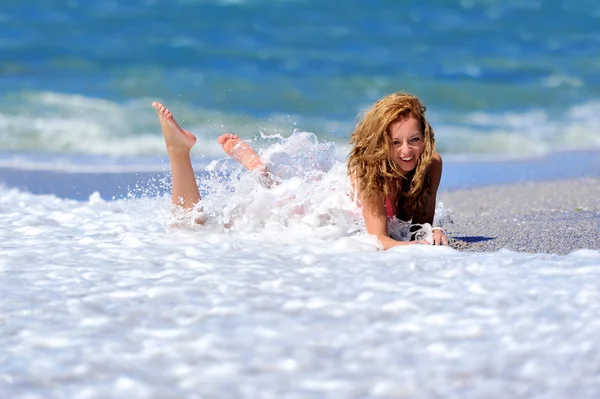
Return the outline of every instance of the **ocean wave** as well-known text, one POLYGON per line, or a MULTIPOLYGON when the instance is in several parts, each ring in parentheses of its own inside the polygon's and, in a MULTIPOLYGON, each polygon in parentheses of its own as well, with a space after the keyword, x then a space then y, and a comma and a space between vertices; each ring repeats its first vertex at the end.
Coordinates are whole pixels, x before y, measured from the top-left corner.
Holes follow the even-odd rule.
POLYGON ((600 128, 600 103, 596 101, 574 106, 562 112, 553 112, 541 109, 519 112, 491 113, 478 112, 466 114, 461 124, 452 124, 439 129, 438 150, 443 153, 460 154, 480 154, 522 156, 542 155, 559 151, 589 149, 600 148, 600 138, 597 134, 600 128))
MULTIPOLYGON (((166 151, 155 111, 150 105, 153 99, 145 98, 121 103, 78 95, 47 92, 38 92, 14 95, 6 98, 0 109, 0 147, 5 151, 63 154, 83 154, 102 155, 118 157, 164 155, 166 151)), ((203 109, 182 104, 173 104, 173 110, 179 123, 186 129, 193 131, 199 138, 194 150, 197 154, 212 158, 224 154, 216 141, 217 136, 227 132, 234 132, 247 137, 259 136, 263 132, 288 135, 296 128, 289 115, 274 115, 269 118, 255 118, 218 111, 203 109)))
MULTIPOLYGON (((166 151, 154 109, 150 105, 153 99, 141 98, 123 103, 78 95, 49 92, 30 92, 9 95, 0 100, 0 147, 4 153, 52 154, 68 156, 91 155, 119 158, 165 156, 166 151)), ((543 155, 557 151, 600 148, 600 102, 592 101, 573 106, 559 113, 544 109, 533 109, 520 112, 468 112, 457 116, 455 112, 430 110, 435 131, 438 151, 443 154, 458 155, 520 156, 543 155)), ((295 132, 304 130, 313 132, 320 141, 333 143, 341 156, 347 153, 350 134, 355 120, 349 117, 347 121, 302 115, 279 114, 257 117, 201 108, 182 103, 168 104, 183 127, 195 133, 199 140, 192 153, 196 157, 216 159, 224 155, 215 139, 224 132, 234 132, 249 140, 258 148, 267 148, 281 138, 288 137, 295 132)))

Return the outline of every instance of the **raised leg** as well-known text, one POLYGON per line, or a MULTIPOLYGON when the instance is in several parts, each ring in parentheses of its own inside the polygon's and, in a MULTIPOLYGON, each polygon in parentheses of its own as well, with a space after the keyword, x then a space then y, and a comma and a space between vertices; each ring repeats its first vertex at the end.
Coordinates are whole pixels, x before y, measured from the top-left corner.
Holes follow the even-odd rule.
POLYGON ((266 169, 264 164, 256 153, 247 143, 240 139, 237 135, 227 133, 222 135, 218 138, 218 142, 222 147, 225 152, 248 170, 264 170, 266 169))
POLYGON ((157 111, 170 162, 172 175, 172 203, 185 209, 192 209, 201 199, 191 161, 190 156, 190 151, 196 141, 196 137, 191 133, 182 129, 175 121, 171 112, 163 105, 157 102, 151 104, 157 111))
POLYGON ((273 177, 271 173, 267 171, 267 168, 258 155, 251 146, 241 139, 236 135, 227 133, 218 137, 218 142, 226 153, 242 165, 246 169, 250 171, 255 171, 259 172, 257 176, 259 183, 268 188, 272 187, 278 183, 273 177))

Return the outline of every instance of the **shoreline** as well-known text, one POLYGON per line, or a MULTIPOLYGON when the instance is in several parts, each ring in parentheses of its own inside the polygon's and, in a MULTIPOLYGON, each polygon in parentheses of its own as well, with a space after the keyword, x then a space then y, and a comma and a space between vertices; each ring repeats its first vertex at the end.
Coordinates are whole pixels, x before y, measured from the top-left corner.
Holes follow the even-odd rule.
MULTIPOLYGON (((600 250, 600 151, 579 151, 564 153, 538 159, 506 161, 446 161, 437 200, 450 210, 454 224, 445 227, 452 247, 459 250, 488 252, 506 249, 523 252, 565 254, 583 248, 600 250)), ((170 193, 170 173, 157 171, 108 173, 104 172, 71 172, 0 167, 0 185, 39 195, 53 195, 62 198, 86 202, 95 191, 105 200, 164 196, 170 193)), ((198 179, 209 178, 210 174, 202 169, 202 165, 196 164, 198 179)))
POLYGON ((452 247, 459 250, 489 252, 507 249, 520 252, 566 254, 579 249, 587 249, 600 250, 600 178, 579 178, 575 179, 518 183, 440 192, 438 198, 451 212, 453 223, 445 228, 452 247))
MULTIPOLYGON (((140 157, 139 164, 133 159, 126 159, 116 163, 100 157, 88 159, 77 157, 70 159, 69 170, 55 169, 47 167, 55 162, 65 164, 65 159, 53 160, 42 157, 43 162, 38 165, 34 162, 26 163, 23 159, 19 162, 24 167, 18 167, 11 165, 0 165, 0 185, 17 188, 38 195, 49 194, 80 201, 87 201, 90 195, 97 191, 105 199, 117 199, 142 196, 148 193, 159 195, 169 194, 170 188, 162 182, 170 181, 170 170, 167 158, 158 158, 155 166, 151 166, 150 159, 140 157)), ((446 155, 440 191, 452 191, 507 184, 567 180, 586 178, 600 178, 600 150, 578 150, 547 154, 546 156, 523 159, 471 160, 458 160, 446 155)), ((211 174, 203 169, 211 159, 192 158, 197 177, 201 179, 208 178, 211 174)), ((0 153, 0 158, 8 158, 6 153, 0 153)))

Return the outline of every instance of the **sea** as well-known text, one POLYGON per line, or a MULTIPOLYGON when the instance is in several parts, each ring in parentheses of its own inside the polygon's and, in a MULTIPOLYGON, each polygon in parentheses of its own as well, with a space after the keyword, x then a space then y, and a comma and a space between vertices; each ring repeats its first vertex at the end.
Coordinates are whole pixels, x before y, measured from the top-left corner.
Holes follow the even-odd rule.
MULTIPOLYGON (((62 398, 595 398, 600 397, 600 250, 584 247, 571 253, 463 252, 451 248, 415 245, 381 251, 377 241, 366 233, 359 212, 349 196, 344 164, 351 132, 359 115, 381 96, 400 90, 418 95, 426 105, 444 167, 441 191, 498 184, 600 176, 600 3, 592 0, 2 0, 0 6, 0 398, 62 398), (199 137, 192 154, 208 222, 201 226, 171 211, 168 158, 152 101, 163 101, 183 127, 199 137), (223 154, 215 138, 226 132, 238 134, 254 146, 282 181, 269 191, 223 154)), ((452 220, 449 209, 439 222, 452 220)))

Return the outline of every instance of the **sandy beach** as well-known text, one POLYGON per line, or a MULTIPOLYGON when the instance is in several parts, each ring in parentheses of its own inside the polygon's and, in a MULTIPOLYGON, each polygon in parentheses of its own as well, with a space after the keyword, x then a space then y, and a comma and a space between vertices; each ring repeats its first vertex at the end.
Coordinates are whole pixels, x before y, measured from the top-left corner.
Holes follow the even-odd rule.
POLYGON ((481 188, 441 192, 438 197, 452 213, 453 224, 446 228, 452 246, 457 249, 472 251, 495 251, 505 248, 516 251, 526 252, 566 254, 578 249, 600 249, 600 178, 583 178, 578 179, 498 185, 481 188))

